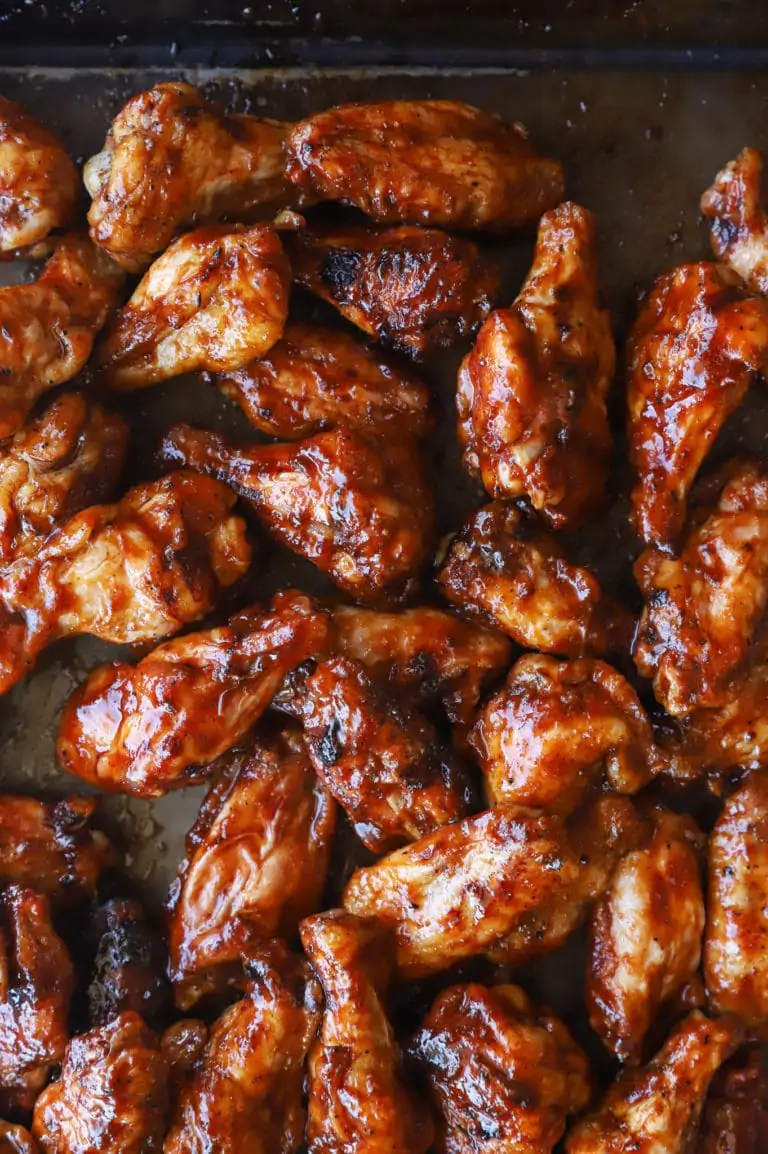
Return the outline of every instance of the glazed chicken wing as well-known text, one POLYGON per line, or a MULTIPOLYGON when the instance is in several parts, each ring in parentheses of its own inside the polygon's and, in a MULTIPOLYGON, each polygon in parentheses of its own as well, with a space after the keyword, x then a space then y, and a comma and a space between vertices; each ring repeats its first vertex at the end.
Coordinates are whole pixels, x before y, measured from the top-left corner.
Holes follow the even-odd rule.
POLYGON ((268 351, 281 337, 287 316, 291 273, 277 232, 266 226, 209 226, 179 238, 151 266, 128 301, 115 315, 97 349, 98 378, 111 390, 132 391, 193 371, 225 372, 239 369, 268 351))
POLYGON ((89 928, 89 936, 96 946, 91 979, 87 992, 90 1022, 94 1026, 104 1026, 123 1012, 134 1011, 151 1023, 161 1017, 169 1006, 170 990, 165 976, 166 954, 162 941, 149 924, 140 902, 123 898, 112 898, 94 911, 89 928))
POLYGON ((697 1154, 761 1154, 768 1149, 768 1066, 763 1047, 745 1047, 720 1068, 713 1079, 705 1106, 697 1154))
POLYGON ((472 242, 435 230, 404 226, 383 230, 350 225, 343 229, 323 227, 306 228, 284 237, 296 282, 336 308, 348 320, 382 344, 414 358, 421 358, 474 332, 488 316, 499 291, 499 273, 472 242))
POLYGON ((739 680, 735 696, 719 708, 695 710, 687 719, 681 737, 668 741, 671 774, 680 781, 694 780, 703 774, 726 775, 738 769, 749 770, 768 767, 768 664, 759 664, 749 669, 745 678, 739 680))
POLYGON ((739 405, 768 356, 768 303, 750 295, 736 274, 709 261, 677 268, 659 278, 643 304, 628 341, 628 433, 630 458, 639 478, 632 495, 634 528, 646 543, 664 550, 675 545, 685 520, 688 494, 700 468, 725 421, 739 405))
POLYGON ((587 1059, 564 1026, 552 1013, 534 1007, 521 988, 509 984, 490 988, 477 984, 451 986, 437 996, 411 1046, 411 1054, 422 1069, 439 1116, 436 1150, 441 1154, 550 1154, 565 1130, 566 1115, 581 1111, 592 1096, 587 1059))
POLYGON ((185 465, 226 481, 251 505, 262 526, 284 545, 312 562, 355 600, 386 604, 405 600, 414 590, 427 558, 432 536, 432 497, 416 447, 410 442, 372 444, 351 430, 337 429, 296 444, 238 446, 213 433, 181 425, 171 429, 162 442, 161 458, 174 467, 185 465))
POLYGON ((305 595, 289 589, 275 596, 269 609, 254 607, 232 618, 227 626, 187 635, 157 648, 135 666, 120 662, 98 668, 70 698, 63 713, 57 749, 59 762, 68 771, 104 789, 147 797, 160 796, 171 789, 204 779, 210 772, 210 763, 243 740, 259 719, 290 670, 329 646, 328 617, 305 595))
POLYGON ((31 1135, 23 1127, 0 1121, 0 1154, 39 1154, 39 1149, 31 1135))
POLYGON ((235 754, 206 798, 187 838, 187 855, 172 886, 168 904, 168 938, 176 1004, 185 1011, 233 970, 238 973, 240 958, 252 945, 278 935, 293 940, 300 920, 318 909, 328 870, 336 817, 336 803, 314 773, 302 734, 288 730, 258 738, 243 752, 235 754))
POLYGON ((734 161, 727 164, 701 198, 701 211, 709 223, 712 248, 716 257, 732 270, 755 292, 764 295, 768 293, 768 221, 761 203, 762 195, 763 160, 761 153, 752 148, 745 148, 734 161))
POLYGON ((306 1139, 309 1154, 423 1154, 431 1146, 432 1128, 428 1114, 415 1097, 402 1070, 402 1054, 386 1014, 384 1001, 392 967, 392 948, 388 935, 369 919, 359 919, 342 910, 332 910, 305 920, 300 928, 303 947, 324 988, 325 1006, 321 1029, 309 1057, 309 1113, 306 1139))
POLYGON ((598 298, 596 229, 593 214, 569 201, 541 218, 533 266, 512 308, 494 311, 480 330, 474 347, 461 364, 457 389, 458 428, 466 469, 481 480, 492 498, 526 497, 555 529, 581 520, 604 501, 613 442, 606 413, 606 397, 615 369, 615 350, 609 314, 598 298))

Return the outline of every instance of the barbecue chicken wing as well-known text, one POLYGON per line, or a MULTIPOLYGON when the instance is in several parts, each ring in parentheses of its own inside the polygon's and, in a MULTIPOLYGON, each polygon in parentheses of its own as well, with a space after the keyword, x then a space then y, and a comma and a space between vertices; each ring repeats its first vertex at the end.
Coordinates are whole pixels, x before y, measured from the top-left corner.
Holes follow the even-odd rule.
POLYGON ((432 496, 419 456, 413 443, 370 443, 352 430, 337 429, 296 444, 238 446, 216 434, 182 425, 172 428, 163 440, 162 459, 172 467, 183 464, 226 481, 250 504, 263 527, 283 545, 314 563, 355 600, 386 604, 404 600, 414 591, 429 552, 432 534, 432 496))
POLYGON ((432 1145, 432 1128, 428 1113, 415 1098, 402 1069, 402 1054, 386 1014, 384 1001, 392 967, 392 949, 388 935, 369 919, 359 919, 341 910, 332 910, 305 920, 300 928, 303 947, 324 988, 325 1006, 321 1029, 309 1056, 309 1113, 306 1139, 309 1154, 347 1154, 423 1154, 432 1145))
POLYGON ((636 560, 634 572, 646 603, 634 644, 634 660, 641 675, 653 680, 656 698, 671 714, 682 717, 702 707, 714 708, 727 703, 735 694, 734 677, 741 673, 768 600, 768 466, 755 462, 736 463, 711 480, 713 502, 701 505, 700 513, 685 540, 678 557, 669 557, 656 549, 648 549, 636 560))
POLYGON ((209 226, 179 238, 151 266, 128 301, 115 315, 97 349, 98 378, 110 389, 124 392, 140 389, 185 373, 203 370, 218 372, 238 370, 269 350, 282 336, 288 309, 290 270, 277 232, 266 226, 209 226))
POLYGON ((711 244, 715 256, 733 271, 755 292, 764 295, 768 292, 768 222, 761 203, 762 193, 763 159, 761 153, 752 148, 746 148, 717 175, 713 184, 701 197, 701 211, 709 223, 711 244))
POLYGON ((418 359, 473 333, 488 316, 500 289, 498 272, 472 242, 435 230, 406 227, 379 230, 349 225, 343 229, 312 227, 284 237, 296 282, 336 308, 348 320, 381 344, 418 359))
POLYGON ((292 955, 282 942, 271 942, 245 959, 249 979, 244 998, 229 1008, 211 1028, 209 1041, 181 1092, 163 1154, 295 1154, 303 1144, 306 1117, 302 1099, 305 1059, 319 1024, 322 1002, 321 991, 307 963, 292 955))
POLYGON ((749 669, 745 679, 740 679, 735 697, 717 709, 702 709, 694 711, 687 719, 681 737, 668 741, 671 774, 681 781, 696 779, 703 774, 726 775, 739 768, 749 770, 768 767, 768 664, 759 664, 749 669))
POLYGON ((598 298, 596 229, 593 214, 573 203, 566 203, 542 217, 532 269, 512 308, 494 311, 481 328, 472 351, 465 357, 459 372, 457 398, 459 437, 468 471, 480 479, 492 498, 527 497, 535 509, 555 528, 578 522, 604 502, 613 443, 606 412, 606 396, 615 371, 615 349, 608 312, 598 298))
POLYGON ((162 796, 167 790, 200 781, 210 773, 210 763, 242 741, 259 719, 286 676, 300 663, 329 647, 328 617, 305 595, 289 589, 274 596, 269 610, 255 606, 232 618, 227 626, 190 634, 155 649, 135 666, 120 662, 97 668, 70 698, 63 713, 57 749, 59 762, 68 771, 104 789, 147 797, 162 796))
POLYGON ((712 1081, 704 1109, 704 1115, 696 1149, 697 1154, 761 1154, 768 1149, 768 1070, 764 1050, 760 1047, 749 1047, 740 1051, 719 1069, 712 1081))
POLYGON ((514 505, 496 501, 471 514, 450 542, 439 569, 436 581, 443 596, 464 613, 511 636, 521 646, 571 657, 628 650, 634 628, 631 615, 603 593, 596 577, 587 569, 569 562, 558 539, 537 525, 514 505))
POLYGON ((62 1058, 68 1039, 68 1022, 70 1003, 75 984, 75 973, 66 947, 53 929, 48 898, 30 889, 10 885, 0 897, 0 1028, 0 1109, 4 1112, 29 1111, 53 1068, 62 1058))
POLYGON ((39 1154, 39 1149, 31 1135, 23 1127, 0 1121, 0 1154, 39 1154))
POLYGON ((566 1116, 581 1111, 592 1096, 587 1059, 564 1026, 552 1013, 534 1007, 521 988, 509 984, 488 988, 478 984, 452 986, 439 994, 412 1043, 411 1054, 422 1069, 438 1114, 436 1150, 441 1154, 549 1154, 564 1133, 566 1116))
POLYGON ((236 497, 224 484, 188 471, 180 471, 154 482, 134 487, 116 504, 90 507, 68 521, 29 556, 17 557, 0 572, 0 613, 4 617, 0 637, 0 692, 5 692, 30 670, 43 648, 61 638, 86 633, 117 644, 157 641, 205 615, 214 605, 220 590, 234 583, 249 568, 251 553, 243 521, 231 513, 236 497))
POLYGON ((639 478, 632 495, 634 528, 647 544, 663 549, 675 546, 685 520, 688 494, 698 472, 725 421, 739 405, 768 356, 768 303, 750 295, 736 274, 709 261, 677 268, 659 278, 643 304, 628 341, 628 433, 630 458, 639 478))
POLYGON ((695 1010, 674 1030, 661 1050, 647 1066, 624 1073, 607 1093, 598 1107, 574 1127, 565 1143, 566 1154, 691 1154, 700 1154, 701 1148, 697 1142, 698 1128, 709 1084, 719 1067, 732 1054, 740 1039, 740 1030, 734 1019, 723 1018, 713 1021, 695 1010))
POLYGON ((314 773, 302 734, 289 730, 257 738, 244 752, 235 754, 206 798, 187 838, 187 855, 172 886, 168 904, 168 934, 170 965, 177 1005, 184 1011, 233 971, 238 974, 241 955, 257 943, 276 936, 295 939, 299 920, 318 909, 328 870, 336 817, 336 803, 314 773))
POLYGON ((119 269, 85 237, 73 236, 62 239, 36 282, 0 287, 0 441, 14 434, 24 422, 37 399, 48 390, 72 379, 83 369, 91 354, 95 337, 116 304, 123 277, 119 269))
POLYGON ((589 904, 605 889, 618 859, 647 838, 647 829, 628 799, 607 797, 583 808, 568 823, 565 818, 507 804, 447 826, 355 872, 346 887, 343 905, 354 914, 375 918, 396 935, 398 974, 408 980, 444 970, 463 959, 493 950, 500 960, 513 965, 560 945, 582 919, 589 904))
POLYGON ((19 105, 0 95, 0 258, 14 255, 17 250, 26 250, 23 255, 43 256, 47 245, 42 244, 51 232, 67 226, 72 220, 80 194, 78 171, 59 139, 40 124, 19 105))
POLYGON ((504 686, 482 709, 469 739, 484 774, 487 794, 491 804, 510 803, 566 813, 576 808, 591 789, 609 787, 619 793, 633 794, 645 786, 668 763, 655 743, 652 728, 634 690, 621 674, 602 661, 585 659, 563 663, 545 655, 530 654, 521 658, 513 667, 504 686))
POLYGON ((151 1022, 161 1018, 169 1005, 170 991, 165 975, 166 957, 164 944, 148 923, 142 906, 139 902, 123 898, 112 898, 94 911, 89 929, 89 936, 96 946, 91 980, 87 991, 90 1021, 92 1026, 104 1026, 123 1012, 133 1011, 151 1022))
POLYGON ((223 114, 189 84, 177 81, 160 84, 129 99, 109 128, 103 150, 88 161, 82 174, 92 201, 88 216, 91 237, 128 271, 141 272, 184 228, 224 219, 253 220, 299 199, 297 190, 286 181, 283 141, 289 126, 255 116, 223 114))
POLYGON ((288 324, 283 339, 266 354, 243 368, 212 378, 222 391, 237 403, 255 428, 284 440, 302 439, 338 425, 391 438, 423 437, 434 425, 429 390, 408 371, 345 333, 301 324, 288 324))
POLYGON ((137 1014, 127 1011, 106 1025, 74 1038, 67 1047, 60 1079, 47 1087, 35 1104, 32 1132, 44 1154, 89 1154, 102 1151, 112 1154, 158 1154, 163 1148, 168 1101, 167 1083, 168 1079, 167 1064, 159 1048, 157 1038, 137 1014))

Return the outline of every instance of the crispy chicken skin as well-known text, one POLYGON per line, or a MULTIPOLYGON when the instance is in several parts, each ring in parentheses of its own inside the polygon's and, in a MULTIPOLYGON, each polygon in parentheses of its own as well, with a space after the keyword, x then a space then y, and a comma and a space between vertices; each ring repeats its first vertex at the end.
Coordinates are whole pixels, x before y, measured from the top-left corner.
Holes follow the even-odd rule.
POLYGON ((319 986, 306 962, 291 954, 282 942, 274 941, 245 957, 249 977, 244 998, 230 1007, 212 1026, 209 1041, 181 1092, 163 1154, 295 1154, 303 1144, 306 1117, 302 1099, 305 1059, 319 1024, 322 1002, 319 986))
POLYGON ((168 1101, 168 1072, 155 1035, 135 1012, 125 1012, 106 1025, 74 1038, 67 1047, 60 1078, 45 1089, 35 1104, 32 1132, 44 1154, 89 1154, 103 1151, 112 1154, 159 1154, 163 1147, 168 1101))
POLYGON ((744 679, 739 679, 736 695, 718 709, 697 709, 687 719, 681 736, 667 741, 672 776, 682 781, 694 780, 704 774, 729 774, 740 768, 749 770, 768 767, 768 664, 759 664, 750 668, 744 679))
POLYGON ((443 971, 460 960, 493 950, 500 960, 514 965, 560 945, 582 919, 589 904, 605 889, 617 860, 647 837, 647 828, 628 799, 607 797, 588 805, 571 819, 507 804, 447 826, 353 874, 344 892, 344 906, 355 915, 374 917, 396 934, 398 974, 404 981, 443 971))
POLYGON ((331 910, 303 921, 301 928, 302 945, 324 989, 325 1007, 321 1029, 309 1055, 309 1113, 306 1139, 309 1154, 423 1154, 431 1145, 433 1134, 429 1114, 415 1098, 403 1071, 401 1051, 387 1016, 384 1000, 392 968, 392 944, 388 936, 373 920, 357 918, 342 910, 331 910))
POLYGON ((121 109, 109 129, 103 150, 88 161, 82 174, 92 201, 88 216, 91 237, 128 271, 140 272, 171 243, 176 233, 189 226, 210 223, 229 217, 242 221, 257 217, 298 198, 286 180, 283 143, 289 125, 252 116, 223 114, 189 84, 176 81, 160 84, 131 98, 121 109))
POLYGON ((119 269, 84 236, 69 236, 58 242, 56 250, 35 282, 0 288, 0 435, 0 440, 9 437, 21 427, 38 398, 48 390, 72 379, 83 369, 91 354, 95 337, 116 304, 124 276, 119 269))
POLYGON ((438 994, 409 1050, 423 1072, 438 1113, 436 1150, 441 1154, 549 1154, 564 1133, 566 1116, 581 1111, 589 1100, 591 1089, 587 1059, 558 1017, 533 1005, 521 988, 509 984, 490 988, 474 983, 452 986, 438 994))
POLYGON ((768 222, 761 202, 762 196, 763 161, 761 153, 752 148, 744 148, 737 158, 725 166, 701 199, 701 212, 709 223, 711 245, 716 258, 731 269, 755 292, 764 295, 768 292, 768 222))
POLYGON ((560 163, 536 155, 521 124, 507 122, 461 102, 426 100, 342 105, 313 115, 294 126, 286 139, 287 177, 303 191, 322 200, 338 201, 356 206, 377 223, 427 225, 463 230, 474 229, 504 232, 531 224, 563 197, 564 177, 560 163))
POLYGON ((570 201, 542 216, 532 268, 512 308, 494 311, 483 325, 472 350, 464 359, 459 372, 457 393, 458 431, 468 472, 480 479, 492 498, 525 497, 555 529, 581 520, 604 502, 613 443, 606 412, 606 396, 614 375, 616 358, 609 313, 600 303, 598 295, 596 225, 591 213, 570 201))
POLYGON ((297 443, 266 445, 238 445, 210 432, 179 424, 166 433, 161 450, 161 459, 171 467, 187 466, 226 481, 253 509, 261 525, 283 545, 314 563, 355 600, 385 605, 403 601, 415 591, 431 545, 433 513, 432 495, 416 445, 410 442, 370 442, 349 429, 337 429, 297 443))
POLYGON ((124 392, 144 388, 182 374, 197 371, 221 372, 237 370, 268 351, 282 336, 287 316, 291 273, 279 237, 270 226, 207 226, 177 239, 149 268, 127 303, 117 312, 107 328, 97 350, 98 379, 108 388, 124 392))
POLYGON ((141 904, 133 900, 117 897, 109 900, 93 911, 88 935, 96 947, 90 983, 87 992, 90 1023, 94 1026, 103 1026, 125 1011, 133 1011, 152 1023, 162 1016, 170 1002, 170 989, 165 976, 166 952, 162 941, 149 924, 141 904))
POLYGON ((234 583, 247 570, 252 555, 243 520, 231 513, 236 496, 223 484, 190 471, 181 471, 131 489, 117 504, 93 506, 71 518, 28 557, 19 556, 0 571, 0 638, 0 692, 5 692, 30 670, 42 649, 58 639, 84 633, 119 644, 159 641, 212 610, 220 590, 234 583))
POLYGON ((253 426, 265 433, 286 440, 302 439, 337 425, 392 438, 425 436, 434 426, 429 389, 410 372, 344 332, 295 323, 287 326, 283 337, 269 352, 240 369, 211 378, 227 396, 236 401, 253 426))
POLYGON ((209 764, 243 740, 262 715, 284 678, 300 663, 328 648, 329 628, 327 617, 308 596, 291 589, 275 595, 268 610, 255 606, 232 618, 228 625, 188 635, 158 647, 134 666, 121 662, 97 668, 68 701, 62 717, 57 749, 59 763, 69 772, 104 789, 155 798, 173 788, 204 779, 211 771, 209 764))
POLYGON ((39 1154, 39 1148, 30 1134, 23 1127, 0 1121, 0 1154, 39 1154))
POLYGON ((717 1012, 735 1012, 751 1028, 764 1034, 768 1023, 768 771, 756 771, 726 800, 722 812, 709 837, 707 916, 704 955, 704 970, 710 1004, 717 1012))
POLYGON ((634 658, 639 674, 653 680, 656 699, 674 716, 684 716, 702 707, 713 708, 727 703, 736 693, 732 679, 742 672, 768 599, 768 467, 760 462, 736 462, 708 480, 707 500, 703 500, 677 557, 669 557, 654 547, 644 552, 635 563, 634 574, 646 602, 634 644, 634 658))
POLYGON ((591 1026, 611 1052, 622 1061, 636 1063, 642 1059, 644 1039, 662 1007, 696 976, 701 958, 705 916, 701 852, 705 839, 692 819, 658 807, 653 816, 655 831, 650 845, 631 852, 618 865, 609 886, 592 911, 590 922, 590 951, 586 994, 591 1026))
POLYGON ((761 1154, 768 1149, 768 1066, 763 1048, 745 1047, 719 1069, 712 1081, 705 1105, 697 1154, 761 1154))
POLYGON ((438 587, 443 596, 465 614, 498 629, 524 647, 572 657, 627 651, 634 630, 631 615, 602 592, 596 577, 587 569, 568 562, 558 538, 531 520, 513 504, 495 501, 470 515, 450 542, 437 574, 438 587))
POLYGON ((484 706, 468 739, 484 774, 487 794, 490 804, 513 803, 565 814, 576 808, 591 789, 607 786, 619 793, 633 794, 645 786, 667 763, 655 743, 652 728, 635 692, 622 675, 602 661, 586 659, 562 662, 544 655, 532 654, 521 657, 512 669, 503 687, 484 706))
POLYGON ((24 108, 0 95, 0 258, 14 255, 16 250, 28 250, 24 255, 42 255, 36 250, 52 231, 68 226, 74 215, 80 192, 78 172, 59 139, 35 120, 24 108))
POLYGON ((634 527, 645 543, 664 550, 675 546, 685 521, 687 498, 696 475, 727 418, 738 407, 768 355, 768 304, 750 294, 736 274, 710 261, 680 266, 658 278, 642 305, 627 343, 629 456, 639 478, 632 495, 634 527))
POLYGON ((68 1022, 70 1002, 75 984, 75 973, 66 947, 52 927, 49 898, 29 889, 14 885, 7 887, 0 898, 0 1082, 0 1111, 29 1111, 53 1068, 62 1058, 68 1039, 68 1022))
POLYGON ((288 729, 258 737, 245 751, 234 754, 205 800, 187 839, 187 855, 172 886, 168 903, 168 935, 171 974, 177 1007, 186 1010, 230 971, 238 972, 241 955, 259 942, 277 935, 294 940, 300 920, 318 909, 330 862, 331 845, 336 823, 336 803, 314 773, 302 734, 288 729))
POLYGON ((405 226, 381 230, 357 226, 334 228, 316 226, 284 237, 296 282, 336 308, 348 320, 370 336, 398 352, 420 359, 473 333, 489 314, 500 288, 498 272, 472 242, 436 230, 405 226))
POLYGON ((598 1107, 574 1127, 565 1143, 566 1154, 630 1154, 700 1154, 701 1148, 697 1142, 698 1128, 709 1084, 718 1069, 732 1054, 740 1039, 740 1028, 734 1019, 724 1018, 712 1021, 695 1010, 675 1028, 660 1051, 648 1065, 625 1072, 607 1093, 598 1107))

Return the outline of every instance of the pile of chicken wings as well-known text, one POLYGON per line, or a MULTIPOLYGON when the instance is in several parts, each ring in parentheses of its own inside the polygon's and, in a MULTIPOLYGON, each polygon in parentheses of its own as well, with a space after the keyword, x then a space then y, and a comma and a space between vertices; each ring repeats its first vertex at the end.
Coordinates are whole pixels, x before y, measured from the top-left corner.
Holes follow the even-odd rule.
POLYGON ((0 795, 0 1153, 37 1154, 552 1154, 765 1154, 768 1145, 768 659, 768 460, 735 459, 713 472, 706 459, 717 434, 768 365, 768 221, 761 206, 761 155, 746 148, 701 199, 715 258, 664 271, 643 298, 620 363, 601 291, 595 217, 566 196, 561 164, 538 154, 521 126, 457 102, 407 101, 336 107, 294 124, 223 112, 192 86, 172 81, 131 98, 84 169, 89 228, 80 227, 81 177, 59 140, 18 105, 0 97, 0 259, 45 259, 39 277, 0 292, 0 693, 31 675, 45 648, 81 633, 127 647, 88 674, 64 705, 56 748, 61 769, 92 788, 62 800, 0 795), (150 917, 126 880, 122 853, 99 822, 98 791, 153 798, 202 782, 209 786, 159 922, 150 917), (260 436, 238 443, 193 422, 168 427, 156 449, 156 472, 126 491, 133 393, 195 371, 237 405, 260 436), (464 353, 454 394, 464 467, 487 495, 446 540, 436 541, 432 486, 423 456, 437 409, 417 363, 458 342, 464 353), (619 604, 572 549, 575 534, 614 502, 615 420, 625 385, 632 524, 643 546, 634 564, 638 604, 619 604), (338 591, 323 598, 290 587, 255 605, 237 594, 252 563, 262 565, 272 539, 315 565, 338 591), (584 1014, 569 1022, 525 992, 527 965, 578 939, 587 947, 567 979, 582 983, 584 1014), (538 227, 531 270, 512 304, 502 302, 492 239, 538 227), (292 306, 304 292, 324 302, 339 324, 307 324, 292 306))

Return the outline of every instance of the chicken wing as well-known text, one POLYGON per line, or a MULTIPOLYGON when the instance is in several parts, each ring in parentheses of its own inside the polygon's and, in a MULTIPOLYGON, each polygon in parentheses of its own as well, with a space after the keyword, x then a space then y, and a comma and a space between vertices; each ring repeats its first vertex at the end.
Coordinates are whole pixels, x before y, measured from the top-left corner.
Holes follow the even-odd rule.
POLYGON ((18 250, 26 250, 23 255, 43 256, 46 246, 42 244, 51 232, 69 225, 75 212, 80 192, 78 172, 59 139, 35 120, 24 108, 0 95, 0 258, 14 254, 18 250))
POLYGON ((32 1132, 44 1154, 83 1154, 100 1151, 116 1154, 160 1154, 166 1127, 168 1071, 155 1035, 135 1012, 125 1012, 108 1024, 74 1038, 67 1047, 60 1079, 47 1087, 35 1104, 32 1132))
POLYGON ((0 897, 0 910, 3 916, 0 926, 0 1108, 4 1112, 29 1111, 53 1068, 62 1058, 68 1039, 68 1022, 70 1002, 75 984, 75 973, 66 947, 53 929, 48 898, 30 889, 10 885, 0 897))
POLYGON ((287 316, 291 272, 277 232, 266 226, 207 226, 176 240, 145 274, 128 302, 115 314, 97 349, 98 378, 111 390, 128 391, 140 389, 185 373, 203 370, 218 372, 237 370, 268 351, 282 336, 287 316))
POLYGON ((323 227, 304 228, 284 237, 296 282, 336 308, 348 320, 382 344, 418 359, 473 333, 489 314, 501 286, 497 270, 472 242, 435 230, 404 226, 381 230, 349 225, 343 229, 323 227))
POLYGON ((290 126, 249 115, 223 114, 190 84, 175 81, 162 83, 129 99, 112 122, 102 151, 86 162, 83 177, 92 201, 88 216, 91 237, 129 272, 141 272, 184 228, 224 219, 253 220, 290 203, 299 203, 298 191, 286 181, 283 141, 290 126))
POLYGON ((768 1066, 763 1047, 748 1047, 740 1051, 719 1069, 712 1081, 704 1109, 704 1116, 696 1150, 698 1154, 761 1154, 768 1149, 768 1066))
POLYGON ((677 558, 669 557, 656 549, 646 550, 635 563, 635 575, 646 602, 634 644, 634 660, 641 675, 653 680, 656 699, 674 716, 683 716, 703 707, 712 708, 725 704, 735 695, 734 677, 741 672, 768 601, 768 467, 758 462, 737 462, 710 481, 714 500, 703 504, 677 558))
POLYGON ((432 1145, 432 1128, 428 1114, 416 1099, 404 1075, 400 1048, 386 1014, 384 999, 392 967, 391 941, 373 921, 357 918, 341 910, 332 910, 305 920, 300 928, 303 947, 324 988, 325 1008, 320 1033, 309 1055, 309 1113, 306 1139, 309 1154, 344 1151, 353 1154, 423 1154, 432 1145))
POLYGON ((700 1150, 696 1137, 709 1084, 718 1069, 732 1054, 740 1039, 740 1030, 735 1020, 724 1018, 712 1021, 695 1010, 671 1034, 662 1049, 647 1066, 624 1073, 607 1093, 597 1109, 577 1124, 570 1133, 565 1144, 566 1154, 685 1154, 700 1150))
POLYGON ((234 583, 249 568, 251 553, 244 522, 231 513, 236 497, 224 484, 188 471, 180 471, 154 482, 134 487, 116 504, 90 507, 68 521, 27 557, 19 556, 0 571, 0 693, 5 692, 30 670, 43 648, 59 639, 85 633, 119 644, 157 641, 205 615, 215 604, 219 591, 234 583))
POLYGON ((719 708, 695 710, 687 719, 681 736, 668 742, 670 758, 670 771, 675 778, 682 781, 694 780, 704 774, 730 774, 739 768, 749 770, 768 767, 768 664, 759 664, 749 669, 745 678, 739 680, 736 696, 719 708))
POLYGON ((569 562, 558 539, 526 517, 514 504, 496 501, 470 515, 448 545, 437 574, 438 587, 447 600, 464 613, 509 635, 524 647, 571 657, 628 651, 635 623, 628 612, 604 594, 592 571, 569 562))
POLYGON ((415 589, 430 550, 433 516, 432 495, 417 451, 413 443, 370 443, 352 430, 337 429, 296 444, 238 446, 216 434, 179 424, 165 436, 160 454, 165 463, 177 467, 182 464, 227 481, 252 507, 262 526, 284 545, 313 563, 356 600, 386 604, 405 600, 415 589))
POLYGON ((344 907, 362 917, 374 917, 396 935, 399 977, 410 980, 445 970, 457 961, 493 950, 506 963, 515 964, 560 945, 582 919, 590 903, 605 889, 618 859, 647 839, 647 828, 628 799, 607 797, 586 806, 567 822, 565 818, 507 804, 449 825, 353 874, 344 893, 344 907))
POLYGON ((0 441, 17 432, 40 396, 53 387, 69 381, 81 371, 90 357, 94 340, 117 301, 123 278, 122 272, 85 237, 72 236, 61 240, 37 281, 0 288, 0 441))
POLYGON ((542 216, 532 268, 512 308, 494 311, 479 332, 474 348, 463 360, 459 373, 457 394, 458 430, 468 471, 481 480, 492 498, 526 497, 555 529, 578 522, 604 502, 613 443, 606 412, 606 396, 615 372, 615 349, 608 310, 602 307, 598 298, 596 229, 593 215, 571 201, 542 216))
POLYGON ((331 845, 336 822, 336 803, 314 773, 302 735, 287 729, 280 733, 260 737, 243 752, 235 754, 206 798, 187 838, 187 855, 172 886, 168 903, 168 939, 176 1005, 185 1011, 232 971, 239 972, 240 957, 256 943, 275 936, 294 939, 300 919, 318 909, 330 862, 331 845))
POLYGON ((551 1012, 534 1007, 521 988, 509 984, 488 988, 478 984, 452 986, 438 995, 409 1049, 425 1075, 438 1115, 437 1151, 441 1154, 549 1154, 564 1133, 567 1115, 582 1111, 591 1096, 588 1061, 565 1027, 551 1012))
POLYGON ((675 546, 685 520, 688 494, 706 455, 729 415, 738 407, 768 356, 768 303, 751 295, 736 274, 709 261, 677 268, 659 278, 643 304, 628 340, 628 433, 630 458, 639 478, 632 495, 634 528, 647 544, 663 549, 675 546))
POLYGON ((133 1011, 152 1023, 162 1017, 170 1003, 170 988, 165 977, 166 952, 160 937, 153 931, 139 902, 123 898, 112 898, 93 912, 88 934, 96 946, 91 980, 87 992, 90 1022, 94 1026, 103 1026, 124 1012, 133 1011))
POLYGON ((434 425, 429 390, 409 371, 384 358, 378 350, 370 348, 345 333, 301 324, 288 324, 283 339, 265 355, 238 370, 213 377, 214 383, 238 404, 253 426, 265 433, 287 440, 302 439, 332 427, 340 426, 389 437, 423 437, 434 425))
POLYGON ((0 1121, 0 1154, 38 1154, 39 1149, 31 1135, 23 1127, 0 1121))
POLYGON ((761 203, 762 195, 763 160, 761 153, 752 148, 744 148, 737 158, 725 166, 701 199, 701 213, 709 221, 711 245, 715 256, 739 276, 754 292, 764 295, 768 292, 768 222, 761 203))
POLYGON ((566 813, 576 808, 592 788, 608 786, 618 793, 635 794, 668 764, 655 743, 652 728, 633 688, 622 675, 602 661, 585 659, 563 663, 545 655, 525 655, 514 665, 503 688, 484 706, 468 739, 485 777, 487 795, 491 804, 510 803, 566 813))
POLYGON ((135 666, 120 662, 97 668, 70 698, 63 712, 57 750, 59 762, 67 771, 105 789, 147 797, 161 796, 170 789, 204 779, 211 771, 210 763, 240 743, 258 721, 288 672, 315 654, 329 649, 329 618, 305 595, 289 589, 275 596, 268 610, 255 606, 232 618, 228 625, 188 635, 158 647, 135 666))
POLYGON ((211 1028, 210 1039, 179 1098, 170 1131, 163 1146, 164 1154, 207 1154, 214 1151, 232 1154, 295 1154, 303 1144, 306 1117, 302 1099, 305 1059, 319 1024, 322 1001, 319 987, 306 962, 290 954, 282 942, 271 942, 245 959, 249 980, 244 998, 229 1008, 211 1028))

